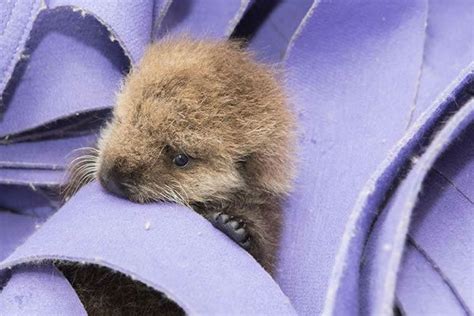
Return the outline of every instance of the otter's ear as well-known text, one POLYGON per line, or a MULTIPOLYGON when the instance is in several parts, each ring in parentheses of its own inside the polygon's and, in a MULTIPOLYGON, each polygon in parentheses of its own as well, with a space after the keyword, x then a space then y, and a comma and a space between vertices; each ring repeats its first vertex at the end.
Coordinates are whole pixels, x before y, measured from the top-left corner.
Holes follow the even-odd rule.
POLYGON ((271 152, 255 152, 245 157, 245 165, 244 169, 247 174, 248 181, 254 181, 260 188, 273 194, 282 195, 289 193, 294 171, 294 167, 292 163, 292 159, 289 157, 292 153, 284 151, 280 150, 271 152))

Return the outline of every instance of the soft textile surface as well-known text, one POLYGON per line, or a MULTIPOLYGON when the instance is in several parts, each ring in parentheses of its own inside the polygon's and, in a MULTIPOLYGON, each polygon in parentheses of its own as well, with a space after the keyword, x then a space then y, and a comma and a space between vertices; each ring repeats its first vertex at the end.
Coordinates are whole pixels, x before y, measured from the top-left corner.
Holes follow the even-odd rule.
POLYGON ((0 147, 0 167, 5 168, 15 168, 60 169, 66 168, 68 162, 72 160, 74 155, 73 151, 78 148, 94 146, 97 135, 93 134, 91 135, 80 136, 64 139, 56 139, 40 141, 29 143, 25 142, 6 145, 0 147))
MULTIPOLYGON (((382 215, 377 223, 369 242, 361 278, 363 296, 363 310, 375 315, 391 312, 397 273, 406 239, 410 218, 424 179, 427 173, 437 158, 452 140, 460 134, 466 126, 474 122, 474 101, 472 101, 453 116, 439 133, 416 163, 403 182, 393 195, 388 205, 382 211, 382 215)), ((458 248, 458 256, 465 256, 472 257, 472 250, 468 241, 465 247, 458 248)), ((459 273, 468 274, 471 269, 460 261, 456 261, 455 266, 459 273)), ((458 198, 449 202, 450 211, 455 212, 445 216, 460 216, 464 215, 456 211, 458 198)), ((431 249, 425 247, 426 252, 431 255, 442 252, 441 256, 450 255, 443 249, 439 249, 442 244, 431 249)), ((472 212, 466 211, 463 225, 472 226, 467 221, 472 212)), ((448 230, 453 229, 452 225, 445 222, 442 228, 448 230)), ((463 230, 458 229, 456 233, 461 235, 458 239, 464 239, 463 230)), ((471 290, 474 283, 469 278, 466 280, 471 290)), ((435 225, 430 225, 429 231, 438 229, 435 225)), ((450 247, 455 248, 455 243, 451 240, 450 247)), ((470 294, 468 290, 464 295, 468 299, 470 294)), ((436 203, 432 208, 432 212, 436 212, 436 203)), ((460 291, 464 288, 458 286, 460 291)), ((439 231, 436 235, 442 235, 439 231)), ((430 201, 435 202, 436 198, 430 201)), ((429 239, 429 235, 424 235, 429 239)))
POLYGON ((406 248, 398 282, 397 295, 400 309, 404 315, 467 315, 465 311, 449 285, 442 277, 439 272, 425 256, 410 243, 406 248), (432 304, 435 300, 436 304, 432 304))
MULTIPOLYGON (((422 193, 420 202, 414 213, 412 228, 408 236, 409 240, 427 259, 423 260, 431 263, 432 269, 436 269, 439 275, 445 282, 444 286, 450 289, 453 297, 458 304, 466 313, 473 310, 472 300, 466 299, 472 296, 472 279, 465 276, 474 274, 473 260, 474 260, 472 251, 466 251, 466 247, 470 247, 474 241, 472 230, 473 225, 471 213, 474 209, 473 204, 445 178, 435 171, 425 180, 428 185, 422 193), (446 212, 446 205, 450 206, 446 212)), ((401 304, 411 304, 410 296, 405 294, 404 283, 402 282, 398 285, 397 292, 401 304)), ((439 294, 435 294, 437 298, 443 300, 448 297, 439 294)), ((417 277, 416 274, 409 273, 407 277, 417 277)), ((435 296, 430 291, 426 291, 427 295, 435 296)), ((429 279, 420 284, 425 284, 432 281, 429 279)), ((426 308, 424 303, 419 308, 426 308)), ((408 293, 413 292, 408 287, 408 293)), ((406 268, 411 269, 407 263, 406 268)))
POLYGON ((87 315, 79 299, 70 284, 54 266, 48 265, 43 266, 27 267, 21 267, 17 268, 13 271, 13 275, 3 290, 0 299, 0 314, 7 315, 87 315))
MULTIPOLYGON (((300 175, 296 182, 295 192, 289 201, 287 216, 292 225, 288 225, 284 236, 283 251, 293 255, 281 257, 281 271, 279 275, 284 290, 293 295, 300 312, 306 313, 322 312, 325 297, 338 249, 353 207, 357 204, 358 196, 371 175, 403 134, 411 104, 416 94, 417 82, 422 58, 427 4, 423 1, 392 2, 388 1, 363 2, 363 11, 358 1, 344 2, 323 2, 317 5, 294 43, 287 60, 289 87, 299 120, 302 136, 300 142, 300 175), (311 288, 322 289, 311 295, 297 296, 296 293, 311 288)), ((340 307, 351 304, 347 311, 357 309, 357 282, 350 281, 351 290, 342 295, 343 301, 335 303, 334 296, 331 292, 327 308, 331 311, 333 303, 340 307)), ((358 269, 356 260, 350 268, 358 269)))
POLYGON ((212 228, 211 224, 192 211, 171 205, 138 205, 107 194, 95 183, 83 189, 53 216, 22 246, 11 256, 0 265, 0 269, 31 261, 57 258, 101 264, 128 274, 161 291, 180 305, 190 314, 200 313, 222 314, 231 311, 239 314, 258 313, 266 313, 276 315, 293 315, 291 304, 271 278, 244 250, 227 238, 222 238, 222 233, 212 228), (84 208, 84 197, 90 202, 90 207, 84 208), (213 304, 217 292, 220 298, 219 304, 213 304))
POLYGON ((217 0, 198 0, 188 1, 172 0, 166 12, 161 21, 156 21, 160 24, 156 34, 159 37, 174 33, 187 33, 203 37, 215 37, 230 36, 250 4, 251 0, 229 0, 225 1, 217 0))
MULTIPOLYGON (((58 203, 50 199, 50 195, 47 187, 43 185, 37 187, 33 185, 0 185, 0 192, 3 192, 0 196, 0 203, 2 207, 16 214, 30 215, 29 220, 42 221, 46 218, 58 207, 58 203)), ((28 221, 28 217, 22 219, 28 221)), ((14 231, 16 229, 10 228, 14 231)))
POLYGON ((186 0, 124 1, 62 0, 0 0, 0 226, 0 314, 82 314, 86 313, 68 281, 52 266, 51 259, 94 263, 120 271, 165 293, 191 314, 254 314, 349 315, 390 315, 395 307, 405 315, 445 314, 462 315, 474 313, 473 233, 474 169, 474 102, 469 102, 474 90, 474 4, 470 0, 290 1, 186 0), (232 34, 245 39, 258 57, 284 66, 288 95, 298 121, 299 139, 299 170, 293 193, 285 203, 285 223, 276 282, 246 253, 197 214, 182 207, 160 204, 138 205, 107 195, 96 183, 86 187, 60 209, 54 190, 64 179, 64 170, 77 148, 94 145, 100 125, 107 118, 123 76, 138 61, 150 40, 184 32, 200 37, 226 38, 232 34))
POLYGON ((5 259, 20 244, 34 231, 36 223, 35 218, 11 213, 8 211, 3 209, 0 215, 1 216, 0 227, 1 246, 0 251, 0 260, 5 259))
POLYGON ((8 135, 11 139, 15 134, 25 130, 30 130, 60 117, 71 116, 81 111, 90 111, 112 106, 114 101, 115 92, 118 88, 124 71, 127 66, 127 60, 117 42, 109 39, 110 35, 105 27, 93 17, 89 15, 82 17, 80 12, 65 8, 59 8, 54 10, 43 11, 37 19, 25 52, 24 67, 18 67, 16 71, 18 83, 6 91, 8 100, 0 129, 0 136, 8 135), (53 85, 56 89, 50 90, 53 85))

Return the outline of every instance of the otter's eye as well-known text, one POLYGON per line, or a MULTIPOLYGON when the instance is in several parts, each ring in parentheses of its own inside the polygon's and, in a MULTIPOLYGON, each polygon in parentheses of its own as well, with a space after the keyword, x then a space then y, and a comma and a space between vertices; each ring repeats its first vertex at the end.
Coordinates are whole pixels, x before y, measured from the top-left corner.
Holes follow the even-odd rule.
POLYGON ((189 161, 189 157, 185 154, 178 154, 178 155, 174 157, 173 162, 176 166, 181 167, 183 167, 187 165, 189 161))

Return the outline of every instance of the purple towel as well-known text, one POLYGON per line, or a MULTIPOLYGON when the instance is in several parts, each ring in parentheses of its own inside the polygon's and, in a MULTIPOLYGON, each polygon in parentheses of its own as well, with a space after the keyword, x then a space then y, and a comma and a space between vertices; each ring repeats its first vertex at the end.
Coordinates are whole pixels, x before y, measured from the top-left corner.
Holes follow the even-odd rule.
POLYGON ((94 263, 119 271, 162 291, 190 314, 259 314, 390 315, 394 308, 407 315, 440 314, 461 315, 474 313, 474 283, 472 234, 474 193, 473 102, 469 100, 474 92, 474 4, 468 0, 338 1, 278 1, 263 3, 258 1, 180 0, 133 1, 53 0, 0 0, 0 80, 0 314, 86 314, 69 282, 50 264, 52 259, 94 263), (108 195, 95 183, 87 186, 60 209, 51 189, 64 181, 64 170, 74 150, 94 143, 101 123, 106 119, 123 76, 140 58, 147 43, 168 33, 188 32, 199 37, 245 37, 260 59, 277 62, 284 56, 287 90, 299 124, 299 173, 293 193, 285 204, 285 224, 276 282, 246 253, 194 212, 169 204, 138 205, 108 195))

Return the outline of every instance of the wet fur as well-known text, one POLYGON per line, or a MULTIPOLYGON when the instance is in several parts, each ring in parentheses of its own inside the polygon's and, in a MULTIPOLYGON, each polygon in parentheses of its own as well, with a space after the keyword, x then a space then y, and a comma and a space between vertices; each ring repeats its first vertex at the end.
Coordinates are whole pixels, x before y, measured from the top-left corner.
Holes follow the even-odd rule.
POLYGON ((225 41, 194 40, 187 37, 165 39, 150 46, 139 65, 128 75, 118 96, 112 119, 103 130, 96 150, 90 149, 88 154, 78 158, 71 168, 71 178, 67 192, 70 196, 83 184, 112 173, 123 182, 128 199, 141 203, 163 200, 170 200, 190 207, 207 218, 219 210, 243 220, 251 237, 250 252, 267 271, 273 273, 282 222, 280 200, 290 191, 293 172, 293 119, 280 83, 272 67, 259 63, 236 43, 225 41), (193 158, 185 168, 179 168, 172 164, 173 156, 183 152, 193 158))

